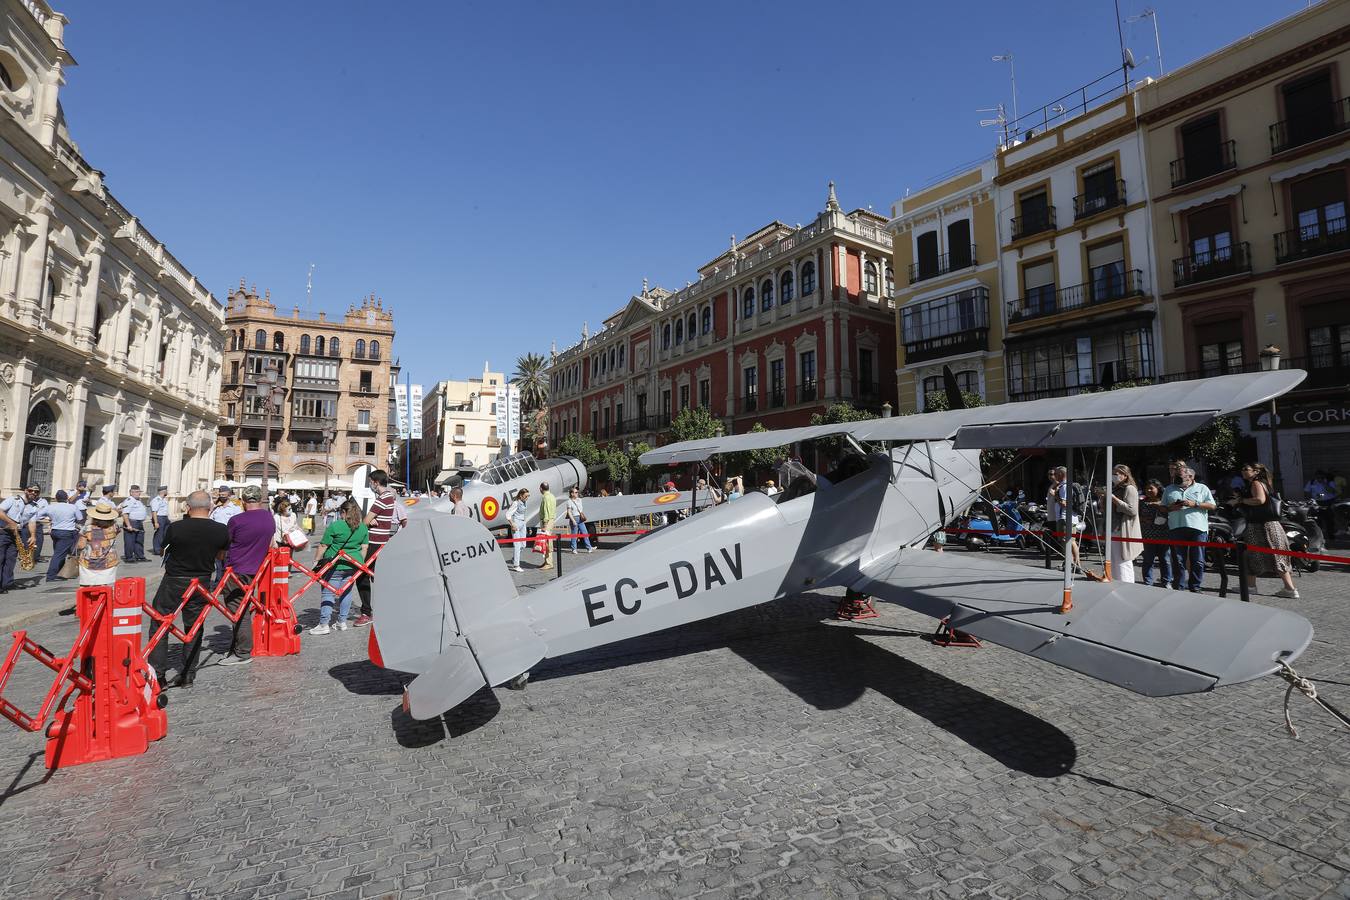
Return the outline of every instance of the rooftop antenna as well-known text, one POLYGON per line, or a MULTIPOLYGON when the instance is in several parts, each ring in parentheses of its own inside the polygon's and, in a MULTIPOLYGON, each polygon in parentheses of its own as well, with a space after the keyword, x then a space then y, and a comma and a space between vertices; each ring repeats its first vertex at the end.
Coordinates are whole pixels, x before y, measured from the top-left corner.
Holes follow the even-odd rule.
POLYGON ((991 60, 997 62, 1008 62, 1010 69, 1010 78, 1012 90, 1013 110, 1013 120, 1014 124, 1019 118, 1016 84, 1015 79, 1015 72, 1014 55, 1010 52, 993 56, 992 55, 991 60))
POLYGON ((997 126, 1000 128, 1002 136, 1001 141, 1001 146, 1006 148, 1009 144, 1009 137, 1008 122, 1006 118, 1004 105, 1001 103, 994 108, 984 108, 975 110, 978 112, 997 112, 997 117, 986 119, 981 119, 979 123, 981 127, 997 126))
POLYGON ((306 318, 310 316, 312 308, 312 276, 315 268, 315 264, 311 263, 308 268, 306 290, 306 318))
POLYGON ((1155 44, 1160 78, 1164 76, 1165 72, 1161 48, 1158 20, 1156 10, 1151 7, 1147 7, 1139 14, 1134 16, 1128 17, 1125 21, 1132 24, 1146 18, 1151 19, 1155 36, 1155 44))

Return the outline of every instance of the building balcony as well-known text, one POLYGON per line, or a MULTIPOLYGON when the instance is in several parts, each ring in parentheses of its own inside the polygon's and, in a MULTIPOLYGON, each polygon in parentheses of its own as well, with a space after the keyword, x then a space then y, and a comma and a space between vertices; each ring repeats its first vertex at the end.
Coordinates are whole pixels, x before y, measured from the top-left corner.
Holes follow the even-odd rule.
POLYGON ((984 325, 938 336, 905 342, 905 358, 907 365, 964 353, 988 350, 989 327, 984 325))
POLYGON ((787 396, 786 392, 782 387, 770 391, 768 397, 768 408, 780 408, 786 406, 787 396))
POLYGON ((1011 240, 1018 241, 1048 231, 1052 231, 1057 228, 1055 207, 1051 206, 1041 210, 1031 212, 1011 219, 1011 240))
POLYGON ((1008 304, 1010 324, 1104 304, 1133 297, 1141 297, 1147 294, 1142 271, 1137 269, 1112 274, 1098 278, 1093 281, 1056 290, 1053 286, 1029 290, 1025 296, 1008 304))
POLYGON ((292 431, 321 431, 329 427, 336 428, 336 419, 332 417, 305 416, 293 414, 290 419, 290 427, 292 431))
POLYGON ((1235 140, 1227 140, 1216 145, 1207 153, 1195 153, 1170 162, 1171 186, 1175 188, 1237 168, 1235 140))
POLYGON ((274 413, 270 416, 260 411, 246 411, 239 418, 240 424, 245 427, 254 427, 265 428, 269 426, 279 428, 282 424, 282 416, 278 413, 274 413))
POLYGON ((1274 234, 1277 265, 1350 249, 1350 230, 1345 217, 1327 220, 1324 224, 1299 228, 1274 234))
POLYGON ((907 364, 968 352, 987 350, 990 301, 988 288, 982 285, 973 289, 907 306, 901 310, 901 330, 907 364))
POLYGON ((1251 264, 1248 242, 1241 242, 1230 246, 1178 258, 1173 261, 1174 284, 1178 288, 1220 278, 1251 272, 1251 264))
POLYGON ((347 431, 357 433, 374 433, 376 430, 376 425, 373 423, 359 423, 353 422, 346 426, 347 431))
POLYGON ((1269 126, 1272 154, 1278 154, 1290 149, 1320 140, 1346 130, 1350 115, 1350 97, 1337 100, 1320 109, 1305 112, 1269 126))
MULTIPOLYGON (((1083 384, 1074 383, 1063 375, 1031 377, 1009 382, 1008 400, 1013 402, 1074 395, 1097 390, 1097 383, 1083 384)), ((1112 363, 1114 370, 1115 383, 1149 381, 1157 380, 1150 364, 1130 364, 1117 360, 1112 363)), ((1104 363, 1094 363, 1093 371, 1099 373, 1104 363)))
POLYGON ((947 274, 951 272, 974 266, 977 260, 976 245, 971 244, 967 251, 965 248, 940 255, 932 262, 916 262, 909 265, 909 281, 911 285, 921 281, 947 274))
POLYGON ((751 394, 737 398, 736 405, 736 410, 737 414, 746 414, 755 412, 759 410, 761 405, 757 394, 751 394))
POLYGON ((1073 201, 1075 221, 1084 219, 1126 204, 1126 189, 1124 180, 1118 180, 1108 190, 1074 196, 1073 201))
POLYGON ((809 403, 816 402, 818 398, 818 387, 816 381, 812 381, 796 386, 796 403, 809 403))
POLYGON ((341 392, 340 382, 334 379, 318 379, 295 375, 292 379, 291 385, 293 388, 337 393, 341 392))

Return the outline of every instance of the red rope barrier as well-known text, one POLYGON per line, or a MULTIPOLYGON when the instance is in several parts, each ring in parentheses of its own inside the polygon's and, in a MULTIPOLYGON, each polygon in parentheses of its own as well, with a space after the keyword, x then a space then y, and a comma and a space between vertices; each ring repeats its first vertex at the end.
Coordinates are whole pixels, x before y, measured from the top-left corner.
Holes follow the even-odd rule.
MULTIPOLYGON (((1110 536, 1109 541, 1125 543, 1129 542, 1146 544, 1236 550, 1236 544, 1227 542, 1193 541, 1137 538, 1121 536, 1110 536)), ((1247 544, 1246 549, 1250 551, 1334 563, 1350 565, 1350 557, 1308 553, 1247 544)), ((1047 536, 1062 540, 1067 533, 1042 530, 1004 531, 991 531, 978 529, 956 528, 943 528, 943 532, 949 534, 960 534, 965 533, 985 535, 1030 535, 1043 538, 1047 536)), ((1076 534, 1074 539, 1083 540, 1107 541, 1106 536, 1094 534, 1076 534)))

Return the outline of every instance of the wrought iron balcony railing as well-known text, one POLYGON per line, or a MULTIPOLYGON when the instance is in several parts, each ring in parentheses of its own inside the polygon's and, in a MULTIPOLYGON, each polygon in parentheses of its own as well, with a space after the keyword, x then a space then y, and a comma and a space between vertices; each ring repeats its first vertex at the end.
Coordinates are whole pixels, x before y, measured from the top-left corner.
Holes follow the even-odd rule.
POLYGON ((1174 282, 1177 287, 1181 287, 1215 279, 1250 272, 1251 266, 1249 247, 1248 242, 1240 242, 1229 246, 1181 257, 1173 261, 1174 282))
POLYGON ((1103 191, 1093 192, 1075 196, 1073 200, 1075 220, 1080 220, 1113 208, 1125 205, 1126 201, 1126 190, 1124 180, 1117 180, 1114 185, 1103 191))
POLYGON ((1286 120, 1274 123, 1269 128, 1272 154, 1277 154, 1289 149, 1313 142, 1346 130, 1350 117, 1350 96, 1335 101, 1323 108, 1295 115, 1286 120))
POLYGON ((1312 226, 1303 227, 1279 233, 1274 235, 1277 263, 1280 264, 1350 249, 1350 232, 1345 216, 1312 226))
POLYGON ((1009 302, 1009 322, 1013 323, 1089 307, 1131 297, 1144 296, 1146 289, 1142 271, 1136 269, 1105 274, 1089 282, 1057 289, 1053 285, 1029 290, 1023 298, 1009 302))
POLYGON ((1171 186, 1175 188, 1226 171, 1237 168, 1235 140, 1229 140, 1217 144, 1210 153, 1194 153, 1172 161, 1170 165, 1171 177, 1171 186))

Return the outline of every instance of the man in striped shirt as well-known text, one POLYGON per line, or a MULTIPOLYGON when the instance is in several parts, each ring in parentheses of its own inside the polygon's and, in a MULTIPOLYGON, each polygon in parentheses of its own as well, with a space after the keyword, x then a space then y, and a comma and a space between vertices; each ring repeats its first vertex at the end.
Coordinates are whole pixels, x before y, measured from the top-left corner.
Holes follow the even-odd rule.
MULTIPOLYGON (((372 572, 378 559, 371 560, 392 535, 397 497, 388 486, 388 473, 384 470, 373 470, 367 478, 375 490, 376 495, 370 506, 364 522, 368 529, 369 537, 365 560, 365 564, 372 572)), ((373 610, 371 596, 372 573, 362 572, 357 577, 356 584, 360 600, 360 613, 353 624, 358 627, 369 625, 372 620, 373 610)))

